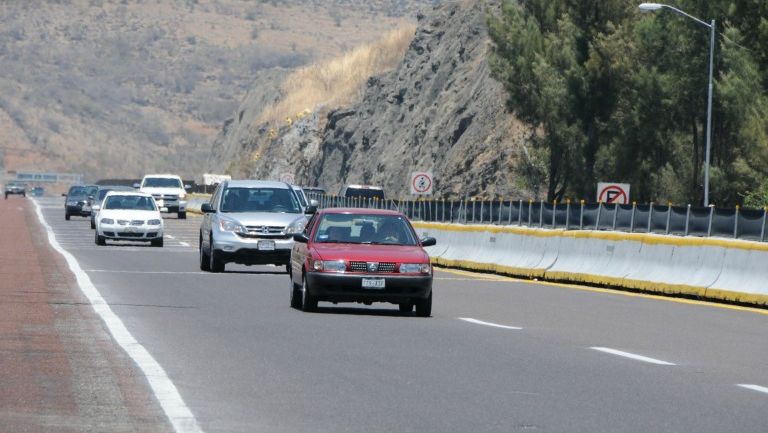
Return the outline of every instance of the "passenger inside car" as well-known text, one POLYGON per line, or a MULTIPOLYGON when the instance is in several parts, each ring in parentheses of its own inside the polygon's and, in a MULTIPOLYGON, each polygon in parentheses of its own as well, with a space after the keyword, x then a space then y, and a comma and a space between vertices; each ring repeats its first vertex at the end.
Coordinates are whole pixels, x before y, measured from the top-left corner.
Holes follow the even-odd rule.
POLYGON ((382 243, 400 243, 402 238, 402 234, 400 229, 400 225, 395 221, 387 221, 381 226, 377 232, 376 241, 382 243))

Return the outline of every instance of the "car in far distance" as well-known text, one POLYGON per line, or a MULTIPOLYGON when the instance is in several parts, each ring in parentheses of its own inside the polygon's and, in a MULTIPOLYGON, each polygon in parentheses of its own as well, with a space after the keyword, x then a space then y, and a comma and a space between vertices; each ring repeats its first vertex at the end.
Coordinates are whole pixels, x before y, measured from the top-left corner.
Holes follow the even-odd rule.
POLYGON ((192 187, 189 185, 184 185, 181 177, 171 174, 152 174, 150 175, 145 175, 140 184, 135 184, 134 187, 139 189, 139 191, 150 194, 155 198, 157 205, 162 212, 176 213, 179 219, 186 219, 187 190, 192 187))
POLYGON ((340 194, 341 197, 356 198, 385 200, 383 188, 379 186, 365 185, 359 185, 353 184, 351 185, 346 185, 341 189, 340 194))
POLYGON ((87 199, 82 209, 83 212, 88 214, 84 216, 89 216, 92 211, 92 206, 95 200, 99 187, 98 185, 90 184, 85 186, 87 199))
POLYGON ((417 316, 427 317, 431 315, 433 273, 429 256, 423 247, 435 245, 437 241, 433 238, 420 239, 404 214, 395 211, 375 209, 328 208, 319 211, 310 219, 302 233, 294 235, 290 272, 291 280, 290 306, 307 311, 315 311, 319 301, 364 303, 383 302, 398 304, 401 312, 411 312, 415 308, 417 316))
POLYGON ((297 199, 298 199, 302 209, 306 210, 310 206, 318 207, 319 203, 316 199, 307 197, 303 189, 299 186, 295 185, 290 185, 296 195, 297 199))
POLYGON ((117 191, 111 191, 106 194, 96 219, 95 238, 95 243, 101 246, 106 245, 106 240, 139 241, 149 241, 152 246, 163 247, 163 222, 162 217, 154 199, 151 195, 139 192, 117 191))
POLYGON ((44 195, 44 188, 39 186, 32 188, 32 195, 36 197, 40 197, 44 195))
POLYGON ((24 183, 15 181, 8 181, 5 186, 5 199, 7 199, 9 195, 21 195, 26 198, 26 186, 24 183))
POLYGON ((96 217, 100 209, 102 203, 107 193, 111 191, 136 191, 132 187, 120 185, 99 185, 98 190, 95 195, 91 205, 91 209, 90 220, 91 229, 95 229, 95 225, 96 217))
POLYGON ((76 186, 71 186, 67 193, 61 195, 65 197, 65 220, 70 220, 70 216, 81 216, 86 217, 90 216, 90 210, 85 208, 89 200, 88 193, 88 189, 83 185, 74 185, 76 186))

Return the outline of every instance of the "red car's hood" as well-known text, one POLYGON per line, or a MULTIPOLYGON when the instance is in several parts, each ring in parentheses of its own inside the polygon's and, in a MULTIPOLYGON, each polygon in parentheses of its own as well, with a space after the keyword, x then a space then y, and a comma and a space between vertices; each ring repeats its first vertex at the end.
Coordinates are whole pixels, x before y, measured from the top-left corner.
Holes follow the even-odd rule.
POLYGON ((382 262, 411 263, 429 263, 429 255, 419 246, 382 245, 364 244, 336 244, 332 243, 328 244, 317 243, 313 245, 314 252, 323 260, 336 260, 382 262))

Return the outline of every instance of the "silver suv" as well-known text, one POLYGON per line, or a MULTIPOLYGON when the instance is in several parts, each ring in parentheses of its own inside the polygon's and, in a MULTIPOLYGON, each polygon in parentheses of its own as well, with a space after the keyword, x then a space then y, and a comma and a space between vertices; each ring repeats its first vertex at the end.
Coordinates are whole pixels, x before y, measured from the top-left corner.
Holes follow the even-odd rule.
POLYGON ((223 272, 226 264, 231 262, 248 265, 258 265, 271 264, 288 267, 293 243, 293 234, 302 232, 307 221, 306 214, 314 213, 317 209, 312 206, 303 209, 296 195, 289 184, 279 182, 251 180, 231 180, 220 183, 209 202, 200 206, 204 216, 200 231, 199 245, 200 267, 202 271, 223 272))

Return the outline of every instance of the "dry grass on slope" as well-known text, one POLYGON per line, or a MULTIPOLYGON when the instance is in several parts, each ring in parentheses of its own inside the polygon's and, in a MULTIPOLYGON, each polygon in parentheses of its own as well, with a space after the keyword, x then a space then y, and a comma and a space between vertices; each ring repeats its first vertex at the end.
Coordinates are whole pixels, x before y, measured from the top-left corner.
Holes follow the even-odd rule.
POLYGON ((387 33, 379 41, 361 46, 333 60, 302 68, 289 75, 282 84, 283 97, 275 104, 264 109, 258 119, 257 124, 282 125, 315 110, 320 106, 336 107, 350 104, 361 99, 365 83, 368 78, 396 67, 403 58, 406 50, 415 33, 416 25, 405 25, 387 33))

